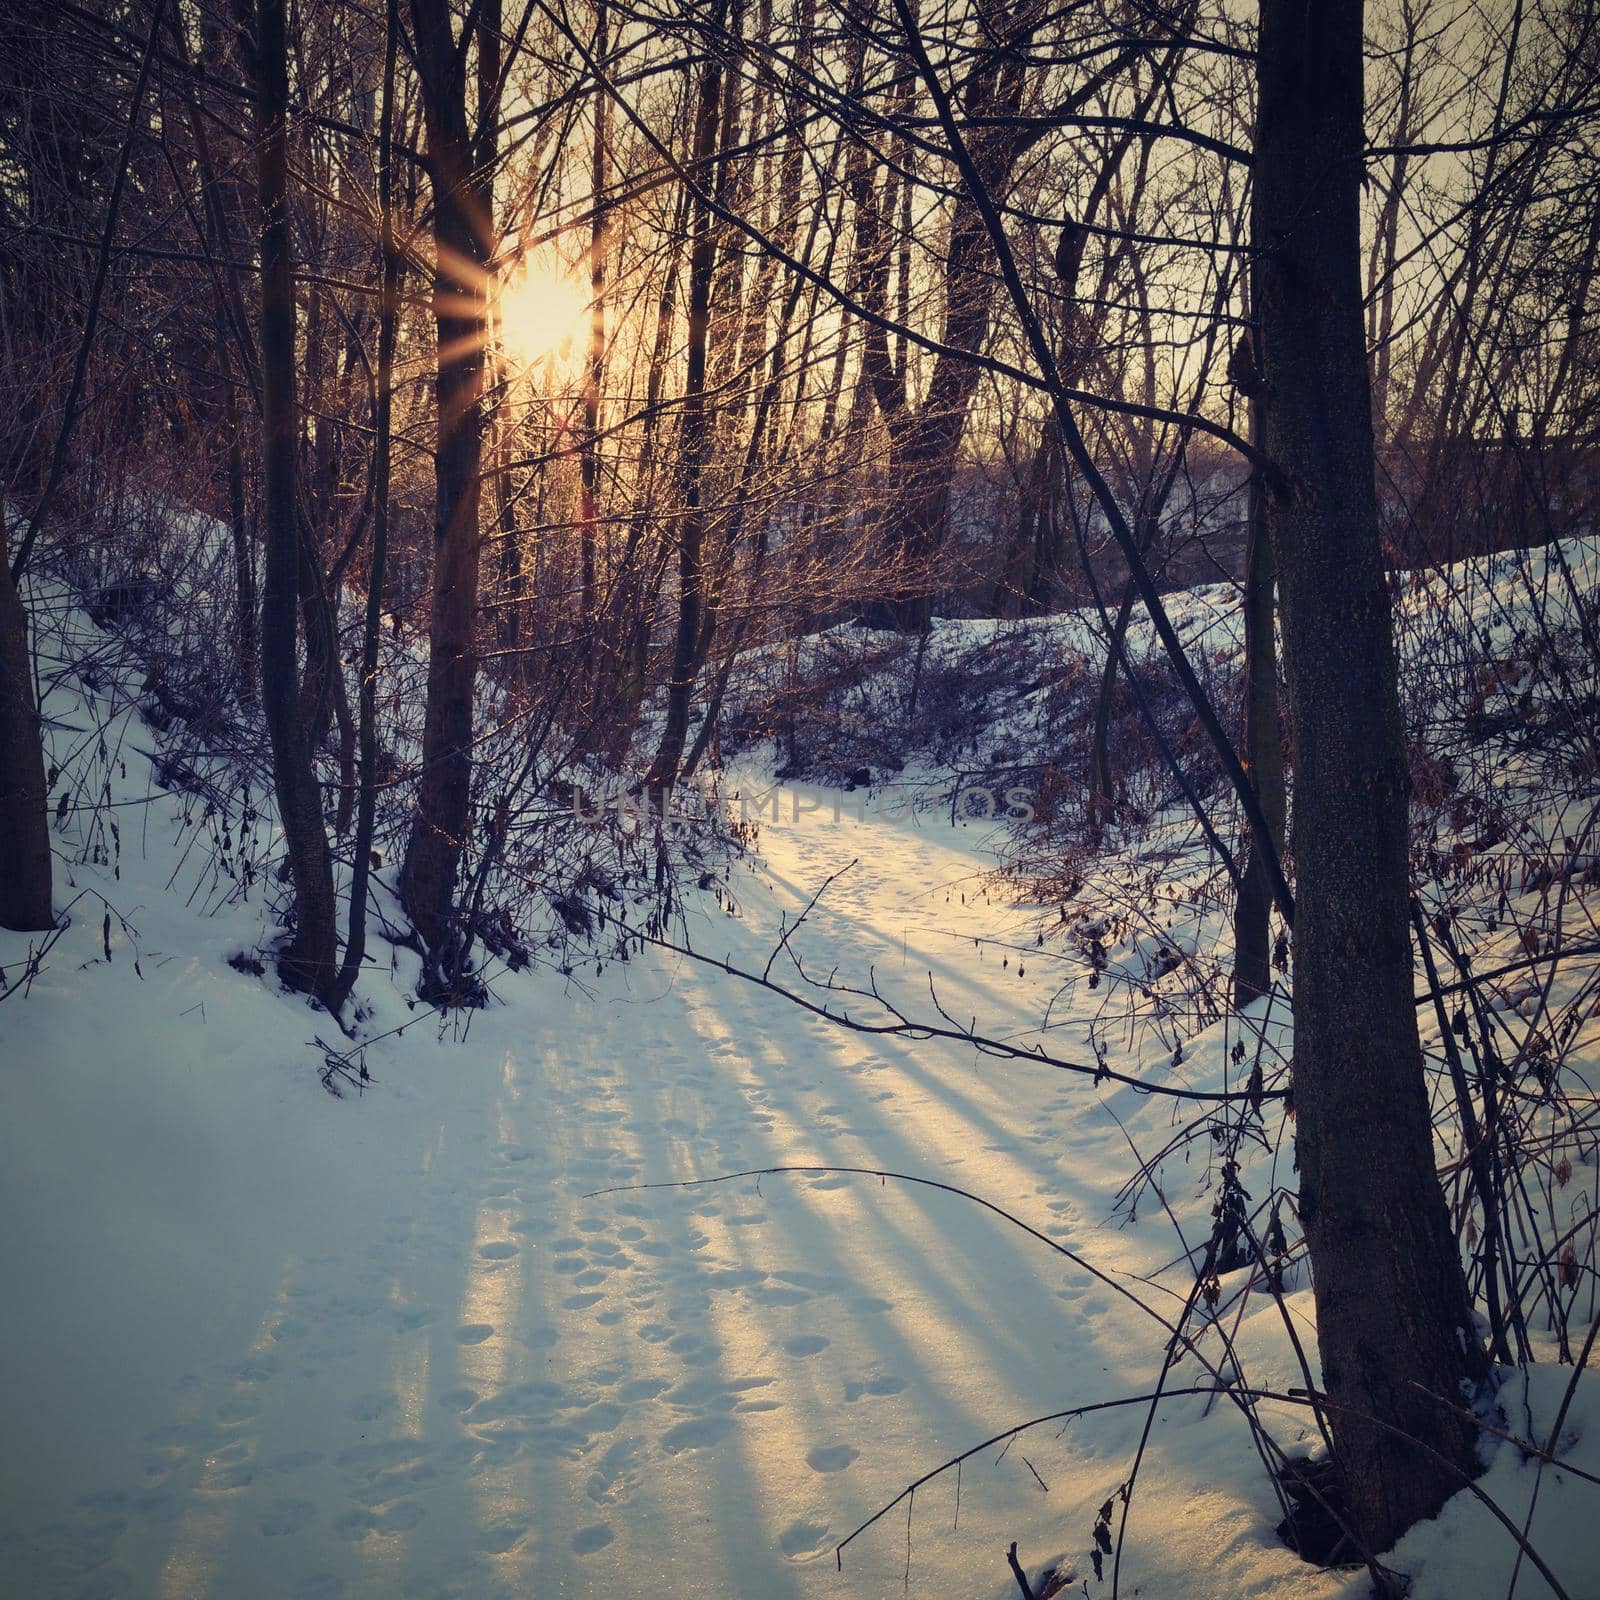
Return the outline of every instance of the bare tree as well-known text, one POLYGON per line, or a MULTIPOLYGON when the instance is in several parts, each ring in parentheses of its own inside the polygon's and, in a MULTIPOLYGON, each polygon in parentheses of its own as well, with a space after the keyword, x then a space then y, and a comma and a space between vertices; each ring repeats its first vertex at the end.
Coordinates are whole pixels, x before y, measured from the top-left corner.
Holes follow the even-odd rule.
POLYGON ((359 790, 356 803, 347 940, 333 995, 335 1009, 342 1007, 358 978, 364 954, 378 783, 377 694, 382 601, 388 551, 391 496, 394 360, 399 308, 400 261, 393 216, 394 106, 399 29, 398 0, 386 0, 384 62, 379 110, 377 187, 380 297, 374 397, 375 410, 370 489, 372 535, 360 663, 358 710, 359 790))
MULTIPOLYGON (((1247 489, 1245 569, 1242 598, 1245 652, 1244 713, 1245 760, 1277 852, 1282 855, 1287 818, 1287 797, 1283 758, 1276 635, 1277 575, 1274 545, 1268 524, 1269 500, 1260 467, 1252 469, 1247 489)), ((1234 1004, 1241 1008, 1271 991, 1271 932, 1272 890, 1265 860, 1246 840, 1247 860, 1234 908, 1234 1004)), ((1261 372, 1257 330, 1253 325, 1238 337, 1228 374, 1248 405, 1251 443, 1263 445, 1262 406, 1266 391, 1261 372)))
POLYGON ((459 933, 454 924, 454 898, 461 860, 469 838, 477 643, 486 296, 493 248, 493 185, 489 163, 498 112, 500 7, 494 0, 478 9, 458 40, 448 0, 410 0, 416 57, 427 131, 427 165, 432 188, 435 279, 437 445, 427 701, 415 815, 400 879, 403 901, 427 952, 426 988, 447 988, 459 933), (477 123, 468 115, 468 63, 474 41, 479 52, 477 123))
POLYGON ((51 850, 47 811, 47 793, 39 719, 36 706, 26 610, 12 574, 4 531, 0 529, 0 921, 0 927, 35 932, 53 927, 51 850))
MULTIPOLYGON (((677 535, 678 565, 677 622, 667 688, 667 703, 663 732, 646 780, 651 790, 669 789, 676 781, 688 732, 690 700, 698 671, 704 600, 703 544, 705 527, 704 478, 711 431, 705 390, 711 295, 715 275, 718 228, 703 188, 695 191, 691 211, 687 306, 688 322, 687 370, 680 426, 680 469, 682 502, 677 535)), ((711 51, 701 69, 697 89, 693 165, 703 184, 719 146, 723 65, 719 55, 711 51)))
POLYGON ((299 695, 296 653, 301 541, 297 488, 296 317, 288 179, 287 121, 289 90, 285 0, 256 0, 253 70, 258 143, 257 165, 261 263, 260 351, 262 400, 265 553, 261 629, 262 704, 271 743, 273 773, 294 896, 294 931, 279 958, 279 973, 287 985, 323 998, 331 997, 336 970, 335 898, 321 799, 299 695))
POLYGON ((1361 0, 1263 1, 1259 44, 1256 167, 1265 446, 1282 477, 1269 514, 1279 567, 1294 745, 1295 949, 1295 1102, 1301 1214, 1311 1255, 1325 1387, 1336 1407, 1330 1420, 1353 1522, 1372 1550, 1385 1550, 1416 1520, 1432 1515, 1475 1468, 1476 1430, 1457 1408, 1488 1371, 1434 1165, 1433 1136, 1415 1013, 1410 939, 1407 775, 1388 596, 1379 544, 1369 373, 1362 318, 1359 206, 1363 141, 1361 0))

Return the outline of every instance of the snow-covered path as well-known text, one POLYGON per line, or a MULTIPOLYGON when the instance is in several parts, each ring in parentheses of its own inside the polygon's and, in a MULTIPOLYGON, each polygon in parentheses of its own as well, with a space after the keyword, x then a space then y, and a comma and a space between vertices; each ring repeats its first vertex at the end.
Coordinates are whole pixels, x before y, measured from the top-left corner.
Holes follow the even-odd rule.
MULTIPOLYGON (((782 1164, 872 1165, 971 1186, 1116 1270, 1151 1271, 1176 1253, 1171 1229, 1103 1227, 1127 1148, 1084 1079, 976 1058, 970 1049, 864 1038, 696 963, 658 955, 606 967, 584 994, 549 973, 497 983, 506 1004, 473 1017, 465 1042, 437 1044, 431 1021, 373 1052, 376 1091, 335 1105, 318 1088, 305 1042, 325 1019, 224 964, 258 929, 199 922, 158 891, 165 859, 153 848, 135 972, 126 938, 101 963, 96 919, 75 931, 27 999, 0 1007, 8 1063, 0 1077, 4 1387, 0 1400, 0 1591, 9 1596, 750 1596, 891 1595, 911 1584, 946 1594, 1014 1593, 1002 1552, 1085 1561, 1095 1509, 1123 1479, 1143 1415, 1136 1409, 1037 1432, 966 1467, 937 1481, 851 1546, 836 1573, 832 1545, 930 1466, 1011 1424, 1063 1406, 1145 1390, 1159 1363, 1159 1329, 1116 1296, 995 1217, 952 1196, 815 1174, 596 1196, 590 1191, 782 1164)), ((743 916, 704 915, 696 946, 760 969, 786 911, 855 858, 801 932, 808 965, 860 983, 870 971, 925 1016, 930 969, 946 1006, 995 1030, 1034 1024, 1062 975, 972 943, 1024 918, 983 901, 978 833, 881 814, 833 823, 826 814, 764 829, 759 861, 733 869, 743 916)), ((1339 1587, 1270 1543, 1271 1491, 1177 1470, 1183 1449, 1145 1467, 1129 1568, 1147 1594, 1321 1594, 1339 1587)), ((1239 1425, 1218 1416, 1193 1433, 1214 1445, 1239 1425)))
MULTIPOLYGON (((1057 1556, 1086 1578, 1096 1512, 1129 1476, 1146 1416, 1137 1405, 1023 1433, 925 1486, 832 1561, 834 1545, 932 1466, 1032 1416, 1147 1392, 1162 1360, 1163 1328, 1114 1289, 967 1200, 925 1189, 816 1172, 690 1188, 637 1188, 778 1165, 890 1168, 972 1189, 1069 1246, 1155 1310, 1173 1314, 1191 1286, 1175 1221, 1193 1245, 1209 1231, 1215 1160, 1198 1148, 1173 1156, 1134 1225, 1111 1216, 1121 1180, 1170 1137, 1173 1104, 959 1046, 852 1033, 705 965, 659 951, 575 973, 497 974, 495 1006, 444 1024, 408 1005, 414 957, 364 976, 374 1091, 335 1103, 319 1087, 313 1036, 338 1037, 329 1019, 228 961, 263 949, 277 930, 256 889, 239 905, 214 814, 155 783, 148 728, 92 665, 90 625, 71 612, 84 637, 56 651, 46 707, 72 801, 57 832, 58 897, 73 919, 29 988, 0 991, 0 1600, 66 1597, 580 1597, 601 1600, 1015 1595, 1003 1554, 1013 1538, 1033 1573, 1057 1556)), ((782 925, 839 873, 794 940, 811 973, 880 986, 912 1015, 930 1018, 929 974, 949 1015, 1028 1036, 1048 1010, 1056 1052, 1082 1061, 1094 1003, 1082 969, 1034 950, 1031 915, 984 897, 984 834, 879 802, 857 820, 851 800, 763 825, 758 854, 732 868, 733 917, 706 895, 688 913, 695 949, 761 971, 782 925)), ((1231 1404, 1183 1394, 1162 1402, 1138 1471, 1119 1594, 1153 1600, 1350 1600, 1365 1584, 1304 1567, 1272 1537, 1280 1509, 1231 1404)), ((1503 1447, 1480 1483, 1535 1540, 1577 1600, 1600 1600, 1600 1524, 1580 1483, 1503 1447)), ((1394 1553, 1418 1600, 1502 1600, 1516 1549, 1463 1494, 1394 1553)), ((1252 1381, 1281 1390, 1300 1382, 1280 1311, 1227 1278, 1209 1351, 1224 1328, 1252 1381)), ((1569 1371, 1546 1361, 1502 1390, 1508 1427, 1551 1438, 1569 1371)), ((1230 1070, 1231 1020, 1186 1045, 1184 1062, 1129 1062, 1218 1084, 1230 1070)), ((1600 1408, 1587 1383, 1564 1417, 1563 1458, 1600 1474, 1600 1408)), ((17 985, 29 940, 0 932, 4 984, 17 985)), ((1284 1302, 1303 1346, 1316 1348, 1304 1284, 1284 1302)), ((1285 1449, 1302 1437, 1303 1412, 1264 1408, 1285 1449)), ((1259 1197, 1287 1176, 1256 1151, 1247 1178, 1259 1197)), ((1550 1592, 1524 1565, 1518 1600, 1550 1592)), ((1171 1384, 1197 1385, 1199 1364, 1186 1358, 1171 1384)))

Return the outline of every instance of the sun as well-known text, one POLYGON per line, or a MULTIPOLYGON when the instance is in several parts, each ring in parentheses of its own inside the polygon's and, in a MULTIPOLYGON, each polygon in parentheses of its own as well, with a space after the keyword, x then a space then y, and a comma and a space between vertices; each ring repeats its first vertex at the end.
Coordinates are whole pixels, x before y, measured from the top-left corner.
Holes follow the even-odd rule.
POLYGON ((525 370, 550 357, 566 358, 581 345, 581 336, 589 307, 586 293, 551 255, 525 255, 501 282, 497 300, 498 336, 509 362, 517 370, 525 370))

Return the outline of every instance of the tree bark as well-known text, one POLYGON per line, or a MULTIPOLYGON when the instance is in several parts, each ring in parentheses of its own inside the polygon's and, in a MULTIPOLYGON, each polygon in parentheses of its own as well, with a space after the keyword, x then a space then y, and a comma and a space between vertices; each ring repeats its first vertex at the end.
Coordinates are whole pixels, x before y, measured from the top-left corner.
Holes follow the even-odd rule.
MULTIPOLYGON (((593 142, 591 154, 592 214, 589 253, 590 294, 589 339, 583 391, 583 432, 580 455, 581 504, 580 515, 580 630, 595 627, 598 621, 597 584, 597 554, 599 539, 599 428, 606 350, 605 273, 607 206, 606 196, 610 98, 602 86, 595 89, 593 142)), ((606 0, 597 0, 594 50, 596 59, 604 62, 608 51, 608 20, 606 0)), ((610 639, 602 634, 596 640, 600 683, 610 681, 610 639)))
POLYGON ((1369 378, 1361 312, 1359 202, 1363 147, 1362 6, 1359 0, 1262 0, 1255 175, 1261 232, 1260 289, 1267 450, 1283 478, 1270 517, 1279 565, 1294 743, 1296 896, 1294 1085, 1301 1206, 1315 1284, 1319 1343, 1339 1465, 1356 1529, 1372 1550, 1386 1550, 1412 1523, 1436 1513, 1461 1480, 1387 1427, 1421 1438, 1463 1472, 1475 1472, 1475 1428, 1452 1410, 1487 1374, 1439 1182, 1414 1007, 1408 912, 1408 779, 1387 590, 1380 557, 1369 378))
MULTIPOLYGON (((467 123, 467 40, 454 39, 447 0, 412 0, 411 9, 428 136, 428 165, 434 203, 437 442, 436 450, 434 552, 426 704, 416 810, 401 875, 402 902, 429 954, 425 986, 437 987, 450 965, 454 938, 454 896, 461 860, 469 836, 478 599, 486 280, 492 244, 491 191, 467 123)), ((479 121, 493 123, 492 107, 479 106, 479 121)))
POLYGON ((230 524, 235 584, 236 693, 241 705, 253 705, 257 697, 258 661, 255 567, 246 496, 245 470, 237 395, 224 345, 219 331, 218 345, 226 394, 225 415, 230 524))
MULTIPOLYGON (((1268 523, 1266 493, 1259 471, 1253 471, 1248 485, 1247 542, 1243 603, 1245 655, 1245 766, 1256 791, 1280 860, 1283 852, 1287 813, 1275 633, 1277 570, 1268 523)), ((1273 892, 1265 860, 1246 837, 1247 862, 1236 899, 1234 918, 1234 1007, 1241 1009, 1271 991, 1270 919, 1273 892)), ((1259 378, 1243 377, 1253 392, 1248 394, 1251 443, 1262 445, 1262 429, 1259 378)), ((1253 335, 1248 332, 1241 338, 1241 348, 1252 351, 1253 335)), ((1244 362, 1236 360, 1237 377, 1243 376, 1244 362)), ((1249 365, 1252 373, 1260 367, 1252 354, 1249 365)))
MULTIPOLYGON (((687 373, 681 416, 681 473, 683 500, 678 543, 678 613, 664 729, 645 784, 651 792, 669 789, 676 782, 687 736, 691 696, 697 674, 703 603, 702 547, 704 538, 703 475, 711 434, 705 393, 711 292, 715 274, 716 222, 704 199, 694 198, 689 268, 687 373)), ((712 54, 702 69, 699 88, 693 167, 701 182, 718 144, 722 62, 712 54)))
POLYGON ((0 527, 0 926, 18 931, 44 931, 54 926, 52 899, 52 865, 40 723, 35 703, 25 608, 11 572, 4 533, 0 527))
MULTIPOLYGON (((1091 730, 1086 818, 1091 840, 1098 843, 1116 808, 1115 784, 1110 755, 1110 722, 1115 699, 1118 671, 1138 595, 1137 586, 1130 578, 1124 586, 1108 644, 1091 730)), ((1148 551, 1154 529, 1148 524, 1140 535, 1140 554, 1148 551)))
POLYGON ((380 301, 374 400, 374 438, 371 474, 372 538, 364 622, 358 704, 359 792, 357 796, 347 940, 333 998, 340 1009, 354 988, 365 952, 366 906, 376 811, 378 751, 376 698, 382 606, 389 531, 393 374, 398 312, 400 259, 393 226, 393 107, 399 31, 398 0, 387 0, 377 182, 380 230, 380 301))
POLYGON ((327 998, 334 983, 336 948, 334 887, 321 801, 299 699, 296 653, 300 537, 296 486, 295 303, 287 177, 288 84, 285 0, 257 0, 255 73, 262 298, 260 344, 262 385, 265 554, 260 649, 263 709, 271 743, 273 774, 294 896, 295 931, 279 958, 279 976, 288 987, 327 998))

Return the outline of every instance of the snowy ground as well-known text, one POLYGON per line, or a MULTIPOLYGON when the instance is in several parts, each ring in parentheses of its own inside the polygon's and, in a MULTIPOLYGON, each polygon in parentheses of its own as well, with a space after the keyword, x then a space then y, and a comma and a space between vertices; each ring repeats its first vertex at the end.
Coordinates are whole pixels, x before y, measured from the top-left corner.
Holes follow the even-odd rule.
MULTIPOLYGON (((1117 1291, 966 1200, 860 1177, 801 1175, 686 1190, 594 1191, 783 1164, 873 1166, 945 1180, 993 1198, 1171 1316, 1193 1275, 1146 1281, 1181 1252, 1158 1206, 1131 1228, 1110 1220, 1116 1187, 1170 1125, 1171 1106, 949 1044, 897 1042, 847 1032, 757 988, 666 952, 575 974, 502 975, 496 1005, 455 1027, 427 1020, 370 1048, 371 1091, 335 1101, 319 1085, 313 1035, 337 1039, 329 1019, 226 962, 270 933, 260 906, 186 904, 182 800, 161 793, 124 813, 120 871, 77 865, 73 880, 112 899, 109 962, 98 904, 85 900, 30 991, 0 1007, 0 1593, 9 1596, 430 1596, 781 1597, 1015 1594, 1003 1553, 1013 1538, 1031 1569, 1061 1556, 1104 1595, 1087 1567, 1095 1511, 1126 1477, 1145 1417, 1138 1406, 1024 1434, 934 1481, 833 1559, 834 1544, 938 1462, 1041 1412, 1146 1392, 1160 1366, 1164 1329, 1117 1291)), ((1073 968, 973 940, 1033 936, 1029 912, 987 902, 981 876, 994 863, 981 832, 874 806, 863 821, 822 813, 763 827, 758 856, 732 871, 740 916, 703 906, 690 922, 696 948, 760 971, 780 924, 851 860, 797 940, 811 967, 881 984, 925 1016, 930 970, 947 1009, 996 1033, 1031 1029, 1054 998, 1062 1054, 1087 1055, 1073 968)), ((1279 1510, 1242 1425, 1227 1401, 1185 1396, 1163 1403, 1133 1501, 1120 1592, 1163 1600, 1356 1595, 1358 1583, 1306 1567, 1272 1538, 1279 1510)), ((1514 1547, 1461 1499, 1401 1548, 1419 1599, 1505 1594, 1514 1547)), ((1562 1474, 1546 1470, 1533 1534, 1574 1598, 1600 1596, 1600 1522, 1562 1474)), ((1265 1301, 1228 1310, 1257 1382, 1296 1383, 1275 1307, 1265 1301)), ((365 980, 370 1036, 408 1020, 409 957, 365 980)), ((1511 1411, 1509 1426, 1548 1429, 1569 1372, 1546 1366, 1511 1411)), ((1520 1524, 1536 1473, 1505 1449, 1484 1482, 1520 1524)), ((1600 1406, 1581 1395, 1562 1447, 1590 1472, 1600 1468, 1600 1406)), ((1177 1218, 1204 1233, 1208 1203, 1197 1166, 1168 1185, 1177 1218)), ((130 747, 118 794, 149 797, 148 768, 130 747)), ((1225 1059, 1221 1035, 1192 1059, 1196 1082, 1225 1059)), ((27 941, 1 935, 0 962, 15 971, 27 941)), ((1269 1418, 1286 1444, 1298 1435, 1287 1407, 1269 1418)), ((1170 1381, 1182 1389, 1204 1379, 1191 1360, 1170 1381)), ((1289 1298, 1311 1343, 1307 1293, 1289 1298)), ((1518 1596, 1549 1592, 1524 1568, 1518 1596)))

